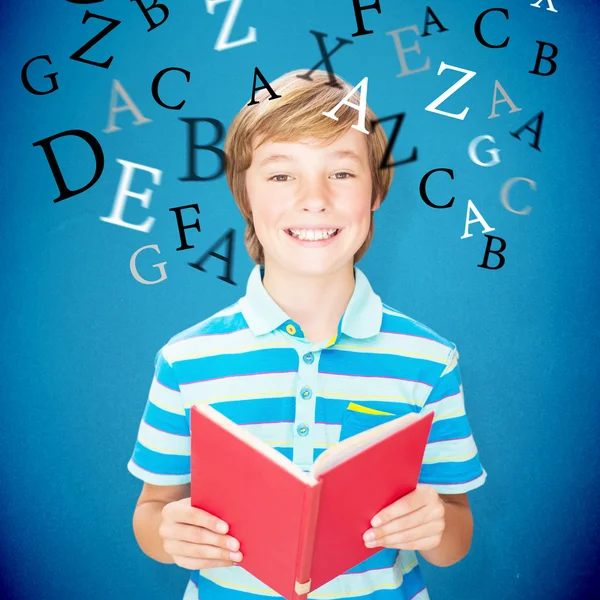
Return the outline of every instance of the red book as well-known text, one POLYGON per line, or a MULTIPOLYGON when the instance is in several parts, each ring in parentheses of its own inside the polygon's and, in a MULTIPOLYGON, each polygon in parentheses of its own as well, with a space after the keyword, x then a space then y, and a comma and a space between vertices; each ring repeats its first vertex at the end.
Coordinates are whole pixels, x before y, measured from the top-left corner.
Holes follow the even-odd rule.
POLYGON ((191 413, 191 504, 220 518, 229 524, 229 534, 239 540, 243 558, 241 566, 287 600, 306 600, 306 595, 379 551, 382 547, 366 548, 362 536, 369 527, 371 518, 383 508, 416 488, 426 445, 434 415, 432 411, 426 414, 411 413, 381 424, 346 439, 322 453, 307 473, 276 450, 230 420, 209 405, 193 405, 191 413))

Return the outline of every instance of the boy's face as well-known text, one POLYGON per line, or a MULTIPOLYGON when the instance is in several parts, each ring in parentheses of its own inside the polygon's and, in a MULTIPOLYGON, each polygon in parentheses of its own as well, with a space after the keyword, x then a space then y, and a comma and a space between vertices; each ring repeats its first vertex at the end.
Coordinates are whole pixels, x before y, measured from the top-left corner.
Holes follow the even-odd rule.
POLYGON ((284 270, 298 274, 326 275, 353 262, 354 255, 362 245, 369 231, 371 212, 379 207, 380 199, 371 207, 372 181, 366 135, 351 128, 343 136, 330 144, 316 140, 304 140, 300 142, 266 142, 254 150, 251 165, 246 173, 246 186, 256 234, 264 250, 265 264, 274 263, 284 270))

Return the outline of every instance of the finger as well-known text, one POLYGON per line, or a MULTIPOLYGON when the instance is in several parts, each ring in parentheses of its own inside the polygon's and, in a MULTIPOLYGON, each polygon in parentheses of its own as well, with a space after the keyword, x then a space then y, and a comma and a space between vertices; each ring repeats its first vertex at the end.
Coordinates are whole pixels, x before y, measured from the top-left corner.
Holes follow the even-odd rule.
POLYGON ((435 520, 424 524, 402 531, 392 533, 375 540, 375 545, 379 545, 387 547, 394 546, 400 546, 404 547, 404 544, 413 542, 433 536, 441 536, 444 530, 444 520, 435 520))
POLYGON ((437 494, 432 486, 424 484, 417 484, 417 488, 408 494, 397 500, 380 511, 371 520, 371 525, 375 527, 415 511, 426 505, 433 500, 433 493, 437 494))
POLYGON ((191 570, 208 569, 206 568, 227 567, 235 565, 232 561, 230 561, 203 559, 193 559, 186 557, 180 557, 174 556, 175 564, 183 568, 191 570))
POLYGON ((411 542, 405 542, 398 546, 393 546, 397 549, 406 550, 425 551, 435 548, 439 545, 441 540, 441 536, 429 536, 431 537, 424 538, 411 542))
POLYGON ((167 517, 176 522, 204 527, 216 533, 225 534, 228 530, 228 524, 223 521, 216 516, 209 513, 199 508, 191 506, 191 498, 186 498, 179 502, 172 503, 165 506, 163 510, 167 513, 167 517))
POLYGON ((369 534, 373 534, 369 537, 376 539, 384 536, 413 528, 433 520, 444 519, 445 515, 445 505, 441 502, 433 506, 427 505, 417 510, 392 520, 378 527, 367 530, 363 535, 363 539, 368 542, 369 534))
POLYGON ((240 550, 240 544, 238 540, 232 536, 219 534, 213 532, 208 529, 201 527, 179 523, 173 523, 166 531, 164 537, 169 539, 185 541, 193 543, 210 545, 233 551, 240 550))
POLYGON ((198 544, 177 540, 166 540, 163 545, 165 551, 172 556, 176 556, 199 559, 226 560, 224 561, 240 562, 243 557, 241 552, 234 552, 213 546, 202 544, 198 544))

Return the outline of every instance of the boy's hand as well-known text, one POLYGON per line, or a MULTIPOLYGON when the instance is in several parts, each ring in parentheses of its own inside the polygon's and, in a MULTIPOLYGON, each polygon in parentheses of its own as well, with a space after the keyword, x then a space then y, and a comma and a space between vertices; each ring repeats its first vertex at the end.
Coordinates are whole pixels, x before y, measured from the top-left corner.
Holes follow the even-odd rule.
POLYGON ((242 561, 242 554, 238 552, 240 545, 237 539, 224 534, 228 531, 228 525, 215 516, 201 509, 192 506, 189 497, 165 505, 162 511, 162 520, 158 531, 163 540, 164 550, 173 557, 175 564, 190 570, 229 566, 242 561), (225 525, 222 530, 219 525, 225 525))
POLYGON ((381 510, 371 521, 373 528, 368 530, 363 536, 367 547, 374 547, 379 546, 403 550, 429 550, 436 547, 440 544, 445 525, 445 504, 437 492, 432 486, 425 484, 417 484, 417 489, 381 510), (373 533, 373 541, 368 540, 369 533, 373 533), (375 521, 380 518, 380 525, 375 521))

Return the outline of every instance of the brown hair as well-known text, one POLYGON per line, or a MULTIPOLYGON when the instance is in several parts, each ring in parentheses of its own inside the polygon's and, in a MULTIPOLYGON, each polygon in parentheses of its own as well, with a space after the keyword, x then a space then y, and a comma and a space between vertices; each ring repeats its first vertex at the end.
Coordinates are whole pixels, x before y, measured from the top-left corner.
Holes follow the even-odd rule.
MULTIPOLYGON (((246 171, 252 163, 253 146, 260 137, 261 142, 291 142, 309 138, 333 141, 345 134, 350 126, 357 123, 358 111, 344 103, 335 113, 337 121, 322 114, 333 109, 352 90, 352 86, 337 76, 339 87, 333 86, 328 72, 316 70, 311 74, 312 81, 299 77, 306 70, 297 70, 287 73, 270 83, 271 88, 282 98, 271 99, 271 94, 266 88, 256 92, 255 99, 259 103, 243 107, 235 117, 228 130, 224 145, 226 178, 232 193, 246 223, 244 242, 251 259, 257 264, 264 264, 264 253, 255 231, 246 188, 246 171)), ((382 203, 389 190, 393 175, 392 168, 380 168, 387 145, 387 136, 381 126, 370 127, 370 123, 378 118, 367 105, 365 126, 370 132, 367 136, 367 141, 372 179, 371 208, 379 195, 382 203)), ((354 257, 354 264, 360 260, 370 245, 374 232, 374 212, 371 212, 371 223, 368 235, 354 257)), ((360 97, 356 91, 348 100, 358 105, 360 97)))

